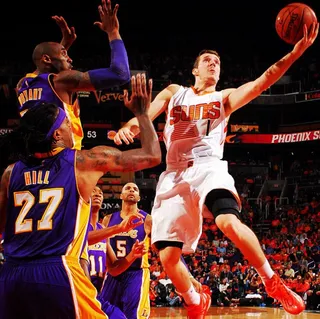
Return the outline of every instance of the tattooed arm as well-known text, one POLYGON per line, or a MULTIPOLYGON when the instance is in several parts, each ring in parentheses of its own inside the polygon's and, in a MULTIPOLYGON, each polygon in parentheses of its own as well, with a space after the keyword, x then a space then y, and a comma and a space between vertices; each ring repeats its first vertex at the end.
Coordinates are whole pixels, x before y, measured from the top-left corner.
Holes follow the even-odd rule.
POLYGON ((102 146, 98 146, 88 150, 77 151, 76 162, 77 180, 80 193, 84 199, 88 199, 99 178, 109 171, 136 171, 141 170, 158 165, 161 161, 161 150, 157 135, 155 131, 152 123, 148 116, 145 114, 143 115, 137 116, 141 130, 141 148, 124 151, 123 152, 113 147, 102 146), (92 189, 89 191, 89 184, 92 189))
POLYGON ((80 193, 84 199, 89 200, 92 191, 100 177, 109 171, 136 171, 141 170, 158 165, 161 161, 161 150, 157 135, 151 120, 148 115, 148 110, 150 106, 152 91, 152 82, 150 78, 147 85, 145 74, 137 74, 136 76, 132 76, 131 80, 132 94, 129 102, 127 92, 123 99, 128 102, 126 105, 135 115, 138 121, 141 132, 141 148, 125 151, 123 152, 112 147, 100 146, 95 147, 90 150, 85 150, 77 151, 76 164, 76 173, 78 186, 80 193))
POLYGON ((231 89, 223 90, 223 100, 226 116, 229 116, 231 113, 245 105, 260 95, 264 91, 279 80, 287 71, 290 67, 304 52, 310 45, 312 45, 316 38, 318 33, 319 25, 314 23, 309 33, 305 24, 304 29, 304 37, 294 46, 293 50, 266 70, 260 77, 255 80, 245 84, 236 89, 231 89))
POLYGON ((112 147, 102 146, 98 146, 88 150, 84 150, 77 152, 77 169, 88 171, 88 175, 94 171, 102 175, 109 171, 136 171, 141 170, 158 165, 161 160, 161 152, 158 138, 151 121, 147 115, 141 115, 137 117, 141 128, 141 148, 125 151, 121 151, 112 147))
POLYGON ((1 179, 0 190, 0 233, 3 233, 5 227, 6 219, 7 204, 8 198, 8 187, 11 174, 14 165, 11 165, 7 167, 7 168, 4 172, 1 179))
POLYGON ((88 72, 83 72, 75 70, 65 70, 67 71, 62 71, 58 74, 54 76, 53 80, 55 89, 59 91, 68 91, 72 92, 84 90, 87 91, 94 91, 95 89, 92 83, 91 82, 88 72))

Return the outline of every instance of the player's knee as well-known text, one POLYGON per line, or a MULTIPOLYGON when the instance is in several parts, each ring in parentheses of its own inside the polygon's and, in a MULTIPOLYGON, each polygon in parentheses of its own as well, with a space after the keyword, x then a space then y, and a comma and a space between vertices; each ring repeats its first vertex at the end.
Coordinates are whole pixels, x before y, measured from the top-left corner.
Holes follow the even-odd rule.
POLYGON ((180 247, 169 246, 165 246, 167 247, 163 248, 159 251, 159 255, 161 262, 164 267, 165 268, 172 267, 179 263, 182 251, 180 247))
POLYGON ((227 237, 232 238, 237 234, 239 230, 240 224, 241 223, 237 216, 233 214, 221 214, 217 216, 215 221, 217 226, 227 237))
POLYGON ((239 219, 239 206, 235 198, 231 192, 227 190, 223 189, 215 189, 208 193, 208 194, 205 201, 205 204, 209 210, 210 210, 213 215, 215 219, 220 215, 228 215, 230 214, 235 216, 239 219))

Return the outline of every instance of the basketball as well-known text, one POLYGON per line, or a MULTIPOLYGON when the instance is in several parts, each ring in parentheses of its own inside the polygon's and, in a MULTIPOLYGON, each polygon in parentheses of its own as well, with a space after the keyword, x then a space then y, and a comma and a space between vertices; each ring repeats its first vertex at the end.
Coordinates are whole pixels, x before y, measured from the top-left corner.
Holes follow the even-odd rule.
POLYGON ((277 33, 281 39, 288 43, 293 45, 297 43, 303 36, 303 32, 304 24, 306 24, 309 32, 313 22, 317 22, 317 18, 315 12, 308 6, 302 3, 292 3, 281 9, 276 18, 275 26, 277 33))

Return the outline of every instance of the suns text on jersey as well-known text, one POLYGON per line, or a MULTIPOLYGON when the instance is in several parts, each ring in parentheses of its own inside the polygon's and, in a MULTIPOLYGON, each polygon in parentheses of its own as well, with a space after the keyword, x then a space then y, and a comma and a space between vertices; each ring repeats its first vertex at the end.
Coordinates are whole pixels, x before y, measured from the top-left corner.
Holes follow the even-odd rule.
POLYGON ((219 119, 221 111, 221 104, 218 100, 214 102, 197 104, 188 106, 182 105, 178 105, 173 107, 170 111, 169 118, 170 116, 170 125, 174 125, 180 121, 209 120, 219 119))

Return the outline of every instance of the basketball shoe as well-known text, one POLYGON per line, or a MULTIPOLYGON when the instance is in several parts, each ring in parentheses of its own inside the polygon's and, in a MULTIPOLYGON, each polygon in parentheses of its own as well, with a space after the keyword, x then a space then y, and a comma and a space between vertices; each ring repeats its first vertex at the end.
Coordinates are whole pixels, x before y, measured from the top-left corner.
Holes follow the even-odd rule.
POLYGON ((301 297, 294 292, 288 288, 278 275, 274 274, 272 278, 268 280, 266 280, 265 285, 266 291, 269 296, 279 301, 283 307, 285 311, 291 314, 296 315, 302 312, 305 308, 305 304, 301 297))
POLYGON ((189 306, 185 304, 184 305, 187 311, 187 318, 190 319, 203 319, 208 311, 211 305, 211 292, 209 287, 205 285, 202 285, 202 293, 200 293, 200 304, 198 305, 189 305, 189 306))

